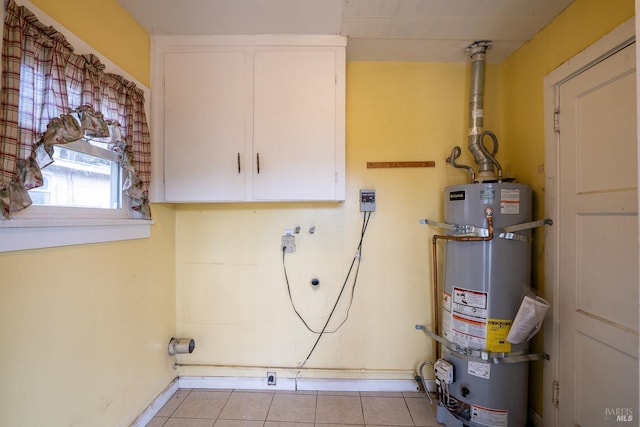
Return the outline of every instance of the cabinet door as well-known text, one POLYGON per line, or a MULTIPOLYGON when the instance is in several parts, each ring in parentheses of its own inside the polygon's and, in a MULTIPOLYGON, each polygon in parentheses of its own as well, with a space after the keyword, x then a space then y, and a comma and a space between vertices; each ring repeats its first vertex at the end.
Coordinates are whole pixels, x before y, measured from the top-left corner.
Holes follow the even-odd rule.
POLYGON ((164 97, 165 177, 165 200, 176 202, 205 201, 232 201, 244 199, 246 167, 252 167, 245 157, 245 122, 246 108, 245 53, 236 51, 169 53, 164 54, 164 97))
POLYGON ((268 50, 256 52, 254 67, 254 179, 253 198, 257 200, 336 200, 336 52, 328 50, 268 50))

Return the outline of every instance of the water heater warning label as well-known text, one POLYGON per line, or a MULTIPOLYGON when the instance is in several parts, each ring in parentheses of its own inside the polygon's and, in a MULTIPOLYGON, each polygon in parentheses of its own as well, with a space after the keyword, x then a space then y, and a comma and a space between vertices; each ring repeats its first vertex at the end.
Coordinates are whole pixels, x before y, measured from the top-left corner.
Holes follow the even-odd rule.
POLYGON ((455 338, 452 329, 451 301, 451 294, 443 291, 442 298, 442 308, 443 312, 442 325, 442 331, 443 337, 450 341, 454 342, 455 338))
POLYGON ((486 292, 471 290, 457 287, 453 287, 451 297, 451 319, 450 326, 453 337, 452 341, 459 345, 466 347, 480 349, 484 349, 486 344, 487 324, 487 302, 488 296, 486 292))
POLYGON ((511 352, 511 345, 506 339, 512 324, 512 320, 506 319, 488 319, 487 326, 487 336, 486 347, 487 351, 496 352, 511 352))
POLYGON ((508 410, 503 410, 487 408, 480 406, 476 405, 472 405, 471 410, 471 421, 480 425, 492 427, 507 427, 508 410))
POLYGON ((520 189, 501 189, 500 205, 501 207, 501 214, 520 214, 520 189))
POLYGON ((478 349, 484 349, 486 342, 486 323, 484 320, 462 315, 452 314, 452 327, 454 334, 454 342, 463 347, 478 349))
POLYGON ((453 295, 454 311, 458 311, 467 314, 479 317, 483 317, 484 312, 487 307, 487 293, 483 292, 477 291, 454 287, 453 290, 453 295))
POLYGON ((468 366, 467 373, 477 377, 486 379, 490 379, 490 375, 491 365, 490 363, 484 363, 480 362, 468 361, 468 366))

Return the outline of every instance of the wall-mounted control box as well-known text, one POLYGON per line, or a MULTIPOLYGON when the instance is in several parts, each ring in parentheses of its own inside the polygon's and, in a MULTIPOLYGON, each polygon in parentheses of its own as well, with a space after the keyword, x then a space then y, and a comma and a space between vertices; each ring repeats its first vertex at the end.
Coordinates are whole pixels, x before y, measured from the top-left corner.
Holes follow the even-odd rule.
POLYGON ((376 205, 376 197, 375 190, 367 189, 361 189, 360 192, 360 212, 374 212, 376 205))
POLYGON ((452 364, 447 361, 443 359, 438 359, 434 365, 434 369, 436 380, 436 384, 441 386, 445 384, 452 384, 454 380, 454 369, 452 364))

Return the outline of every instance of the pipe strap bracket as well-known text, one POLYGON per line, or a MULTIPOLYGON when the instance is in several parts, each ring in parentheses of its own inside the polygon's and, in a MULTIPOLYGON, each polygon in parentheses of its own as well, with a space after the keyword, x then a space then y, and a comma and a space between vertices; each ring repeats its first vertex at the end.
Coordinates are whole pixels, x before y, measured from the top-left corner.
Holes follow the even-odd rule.
POLYGON ((546 225, 553 225, 553 221, 549 218, 541 220, 534 221, 505 227, 501 230, 507 233, 531 229, 546 225))
POLYGON ((527 243, 532 240, 528 237, 523 235, 516 232, 535 228, 546 225, 552 225, 553 221, 550 219, 544 219, 542 220, 534 221, 505 227, 498 234, 498 238, 509 240, 514 240, 527 243))
POLYGON ((530 241, 529 237, 521 235, 522 234, 512 233, 507 233, 503 232, 498 234, 498 238, 500 238, 508 240, 514 240, 527 243, 530 242, 530 241))
POLYGON ((451 232, 455 235, 459 235, 485 237, 489 236, 489 230, 485 228, 477 227, 471 224, 462 225, 458 224, 454 224, 446 223, 439 222, 428 219, 420 219, 418 223, 429 225, 446 230, 451 232))
POLYGON ((414 329, 421 330, 433 339, 440 343, 449 350, 455 353, 455 356, 468 361, 472 361, 497 364, 502 364, 526 362, 541 360, 550 360, 549 354, 543 353, 527 354, 521 351, 515 352, 491 352, 474 349, 464 348, 431 331, 423 325, 416 325, 414 329))

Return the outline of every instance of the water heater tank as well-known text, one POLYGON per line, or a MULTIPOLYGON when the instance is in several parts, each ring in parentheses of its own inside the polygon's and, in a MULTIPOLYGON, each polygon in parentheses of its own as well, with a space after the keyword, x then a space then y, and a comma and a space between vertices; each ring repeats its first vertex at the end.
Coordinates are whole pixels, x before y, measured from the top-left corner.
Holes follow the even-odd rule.
POLYGON ((452 186, 445 189, 445 223, 461 225, 480 233, 487 225, 486 208, 492 208, 493 214, 494 239, 484 241, 466 241, 446 240, 443 282, 441 289, 441 336, 465 351, 456 351, 449 346, 443 346, 441 358, 453 365, 453 382, 446 385, 447 395, 438 408, 438 420, 450 427, 462 426, 521 427, 526 425, 528 374, 528 363, 504 363, 490 356, 501 353, 528 352, 527 344, 513 345, 506 341, 507 334, 524 296, 530 293, 530 257, 531 253, 530 230, 519 231, 516 235, 500 233, 501 228, 531 222, 531 188, 526 184, 498 182, 452 186))

